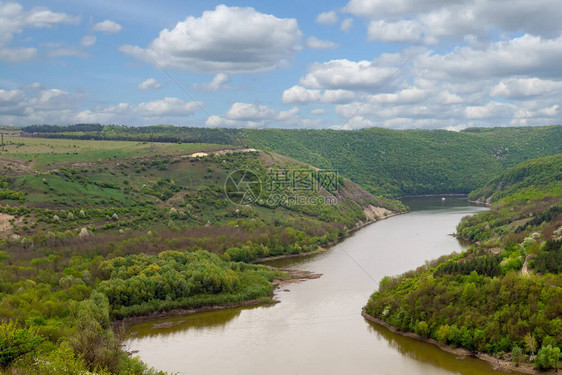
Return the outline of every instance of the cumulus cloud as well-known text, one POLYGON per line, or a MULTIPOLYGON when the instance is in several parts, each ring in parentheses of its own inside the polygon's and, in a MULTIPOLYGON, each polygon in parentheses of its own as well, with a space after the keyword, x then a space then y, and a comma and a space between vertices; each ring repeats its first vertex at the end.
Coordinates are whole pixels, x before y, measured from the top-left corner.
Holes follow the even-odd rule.
POLYGON ((137 86, 137 89, 142 91, 153 90, 161 88, 163 86, 156 79, 152 78, 148 78, 137 86))
POLYGON ((129 45, 120 46, 120 51, 138 58, 150 61, 154 59, 164 66, 189 71, 199 71, 233 73, 270 70, 285 65, 301 47, 302 34, 295 19, 285 19, 258 12, 253 8, 228 7, 220 4, 213 11, 206 11, 199 17, 189 17, 178 23, 171 29, 163 29, 157 38, 151 42, 147 48, 129 45))
POLYGON ((401 37, 399 41, 423 41, 430 44, 437 43, 444 38, 451 38, 462 40, 467 36, 471 35, 477 38, 487 39, 494 33, 499 32, 515 34, 522 32, 548 38, 559 36, 562 31, 562 25, 559 21, 562 17, 562 8, 557 3, 550 0, 539 0, 532 2, 524 0, 470 0, 459 2, 453 2, 445 0, 402 0, 391 2, 380 0, 350 0, 344 11, 371 21, 368 33, 369 39, 385 41, 393 41, 391 31, 398 33, 401 37))
POLYGON ((422 28, 419 22, 410 20, 402 20, 395 22, 387 22, 383 20, 377 20, 370 23, 368 27, 368 38, 371 40, 376 40, 393 43, 400 42, 416 43, 421 41, 422 28))
POLYGON ((96 42, 97 38, 94 36, 85 36, 81 38, 81 45, 84 47, 88 47, 93 46, 96 42))
POLYGON ((310 36, 306 41, 306 45, 308 48, 315 49, 331 49, 339 47, 339 44, 334 42, 322 40, 319 39, 314 36, 310 36))
POLYGON ((46 8, 36 8, 26 11, 20 4, 13 2, 6 2, 0 1, 0 60, 10 62, 19 62, 29 60, 35 58, 38 53, 37 49, 33 47, 11 47, 10 44, 12 42, 14 35, 22 33, 25 28, 47 28, 62 24, 78 24, 81 18, 64 13, 54 12, 46 8))
POLYGON ((353 61, 345 59, 339 59, 321 63, 315 63, 310 66, 308 74, 300 80, 300 85, 311 88, 337 89, 356 90, 375 90, 394 73, 395 68, 391 66, 385 66, 369 61, 353 61))
POLYGON ((169 118, 176 122, 183 118, 192 116, 205 103, 186 102, 178 98, 167 97, 163 99, 145 102, 137 104, 122 103, 106 106, 100 106, 88 109, 82 109, 86 97, 82 94, 77 94, 58 89, 48 89, 43 87, 37 82, 17 89, 9 90, 0 89, 0 124, 15 125, 21 126, 37 123, 47 123, 56 124, 87 122, 112 123, 125 123, 133 125, 141 125, 149 123, 160 123, 169 118))
POLYGON ((562 93, 562 81, 543 80, 538 78, 509 78, 500 82, 491 89, 490 95, 502 97, 509 99, 520 99, 529 97, 545 95, 555 93, 562 93))
POLYGON ((332 11, 323 12, 321 13, 317 16, 315 21, 320 24, 327 25, 334 25, 338 22, 339 18, 336 12, 337 11, 332 10, 332 11))
POLYGON ((235 102, 223 116, 212 116, 207 119, 206 126, 212 126, 235 127, 239 128, 244 127, 254 128, 274 126, 277 127, 319 127, 321 123, 318 119, 301 118, 299 107, 294 107, 288 110, 284 111, 277 110, 264 105, 235 102))
POLYGON ((457 48, 446 54, 435 53, 422 56, 419 60, 420 67, 431 70, 433 77, 464 77, 468 80, 479 79, 488 79, 492 77, 502 77, 514 75, 532 75, 542 78, 559 78, 562 72, 562 68, 559 63, 562 58, 562 36, 554 39, 547 39, 526 34, 509 40, 492 43, 485 49, 477 49, 470 47, 457 48))
POLYGON ((335 103, 337 112, 346 128, 381 126, 396 128, 418 127, 459 129, 472 126, 496 126, 500 123, 519 125, 544 125, 560 123, 562 116, 559 107, 559 98, 562 93, 561 68, 557 62, 560 58, 559 38, 552 39, 524 35, 510 40, 492 42, 485 48, 468 46, 441 53, 423 48, 406 49, 398 53, 384 54, 371 61, 333 60, 311 64, 307 72, 297 84, 285 90, 282 96, 283 103, 301 105, 335 103), (397 73, 398 67, 412 55, 412 62, 397 73))
POLYGON ((284 91, 282 97, 283 104, 299 104, 322 103, 347 103, 353 101, 356 96, 354 92, 347 90, 330 90, 308 89, 298 85, 296 85, 284 91))
POLYGON ((151 117, 168 116, 176 117, 193 115, 192 114, 201 106, 205 103, 185 102, 178 98, 173 98, 167 97, 162 100, 159 100, 148 102, 138 104, 137 109, 138 113, 142 115, 151 117))
POLYGON ((201 91, 215 92, 221 89, 229 88, 228 84, 229 80, 229 75, 222 73, 217 73, 210 82, 198 83, 193 85, 194 88, 201 91))
POLYGON ((109 20, 104 20, 104 21, 97 23, 93 25, 92 30, 99 32, 101 32, 111 34, 118 33, 122 30, 122 26, 119 24, 113 21, 109 20))

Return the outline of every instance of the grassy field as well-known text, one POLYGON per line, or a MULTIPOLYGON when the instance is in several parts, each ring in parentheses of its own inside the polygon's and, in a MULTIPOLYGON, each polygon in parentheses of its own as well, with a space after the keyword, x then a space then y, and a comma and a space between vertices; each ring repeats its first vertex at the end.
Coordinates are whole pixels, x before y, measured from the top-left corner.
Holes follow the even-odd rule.
POLYGON ((5 136, 5 151, 0 153, 0 158, 11 159, 20 162, 24 162, 27 167, 35 169, 41 169, 45 167, 53 167, 63 164, 82 163, 112 159, 137 158, 147 158, 156 156, 181 155, 202 151, 211 151, 225 148, 225 145, 190 143, 186 144, 178 143, 158 143, 123 141, 101 141, 79 140, 32 138, 12 134, 5 136))

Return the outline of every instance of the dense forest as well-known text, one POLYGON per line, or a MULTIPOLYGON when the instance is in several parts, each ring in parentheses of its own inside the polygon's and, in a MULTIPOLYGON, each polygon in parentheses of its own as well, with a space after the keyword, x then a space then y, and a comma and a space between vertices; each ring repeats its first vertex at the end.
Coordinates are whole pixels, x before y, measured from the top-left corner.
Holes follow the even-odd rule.
POLYGON ((430 262, 414 271, 381 280, 378 291, 373 294, 365 308, 365 312, 401 330, 410 331, 452 346, 460 346, 475 352, 489 353, 516 363, 533 362, 538 369, 557 369, 562 343, 562 211, 561 176, 562 158, 557 156, 529 161, 508 170, 477 193, 485 200, 490 197, 497 197, 490 210, 462 219, 457 228, 458 235, 475 243, 466 252, 443 257, 430 262))
MULTIPOLYGON (((330 245, 357 226, 406 209, 401 203, 373 196, 342 176, 323 179, 319 172, 307 165, 273 153, 234 149, 225 151, 215 144, 195 144, 116 141, 92 141, 22 137, 14 132, 5 137, 5 150, 0 161, 0 359, 0 374, 60 374, 62 369, 71 374, 97 373, 146 374, 156 373, 122 351, 118 321, 124 318, 178 309, 190 309, 208 306, 230 306, 244 301, 271 302, 274 278, 287 278, 285 274, 249 263, 258 258, 311 252, 330 245), (253 187, 258 199, 248 202, 229 199, 228 177, 239 170, 250 170, 260 183, 253 187), (289 184, 291 175, 299 184, 289 184)), ((90 130, 87 126, 77 125, 76 130, 90 130)))
MULTIPOLYGON (((504 197, 510 197, 513 199, 517 196, 519 192, 525 192, 536 187, 541 187, 548 186, 552 189, 541 188, 551 194, 556 195, 554 189, 560 189, 559 181, 562 181, 562 154, 558 154, 553 156, 535 159, 530 160, 511 168, 482 187, 472 192, 468 196, 469 199, 485 203, 494 203, 504 197)), ((562 196, 562 191, 558 190, 558 194, 562 196)))
POLYGON ((357 131, 296 129, 223 129, 187 128, 168 126, 155 126, 138 128, 110 125, 104 126, 94 125, 89 129, 83 125, 76 125, 76 129, 53 126, 38 126, 23 128, 26 132, 48 137, 149 141, 200 142, 246 146, 264 150, 270 150, 320 168, 335 169, 373 194, 394 197, 409 195, 449 193, 467 193, 482 186, 507 168, 530 159, 562 153, 562 126, 482 129, 477 128, 459 132, 440 130, 394 130, 379 128, 362 129, 357 131))

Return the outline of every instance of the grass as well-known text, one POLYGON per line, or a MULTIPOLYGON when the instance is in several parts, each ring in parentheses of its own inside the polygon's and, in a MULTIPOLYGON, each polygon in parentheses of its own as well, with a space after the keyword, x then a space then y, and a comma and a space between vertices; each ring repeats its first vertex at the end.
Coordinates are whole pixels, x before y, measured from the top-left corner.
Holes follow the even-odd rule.
POLYGON ((180 155, 203 151, 211 151, 226 148, 222 145, 193 143, 156 143, 121 141, 102 141, 80 140, 34 138, 17 136, 5 136, 6 152, 0 153, 0 157, 26 162, 37 170, 49 166, 64 164, 93 162, 111 159, 138 158, 152 157, 159 155, 180 155))

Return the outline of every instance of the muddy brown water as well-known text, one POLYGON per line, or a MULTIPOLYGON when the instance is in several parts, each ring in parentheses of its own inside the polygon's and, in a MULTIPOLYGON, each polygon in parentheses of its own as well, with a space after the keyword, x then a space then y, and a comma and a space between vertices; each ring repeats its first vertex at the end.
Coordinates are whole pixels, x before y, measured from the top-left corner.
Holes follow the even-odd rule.
POLYGON ((277 305, 234 309, 159 319, 128 327, 128 349, 137 351, 142 360, 157 369, 182 374, 374 374, 480 375, 497 374, 487 363, 474 359, 461 360, 431 345, 395 334, 364 319, 361 315, 361 310, 383 276, 401 273, 423 264, 425 260, 461 250, 467 246, 451 236, 461 218, 485 209, 471 205, 463 197, 403 199, 411 209, 411 213, 393 217, 365 227, 326 252, 309 257, 277 260, 269 265, 306 270, 324 274, 321 278, 287 286, 277 292, 276 298, 281 301, 277 305))

